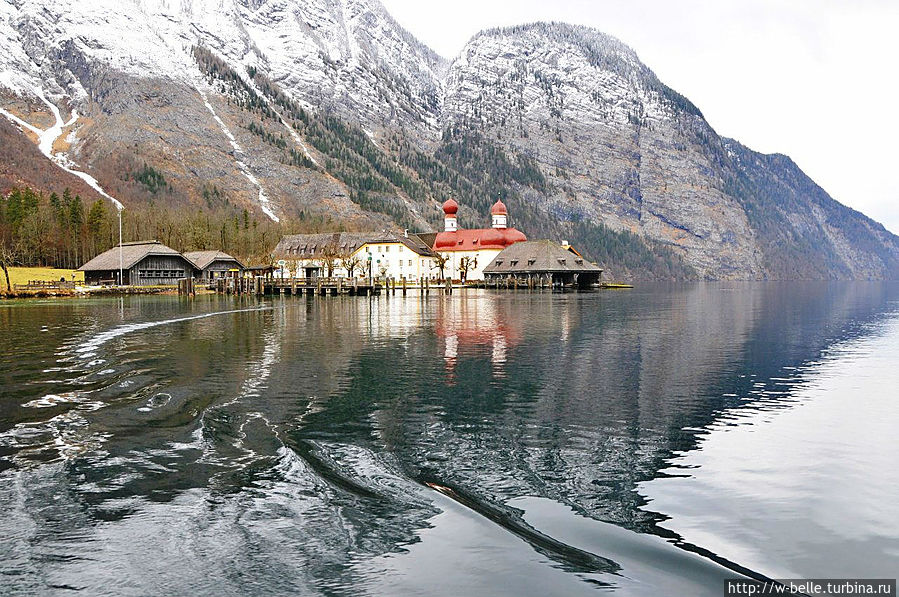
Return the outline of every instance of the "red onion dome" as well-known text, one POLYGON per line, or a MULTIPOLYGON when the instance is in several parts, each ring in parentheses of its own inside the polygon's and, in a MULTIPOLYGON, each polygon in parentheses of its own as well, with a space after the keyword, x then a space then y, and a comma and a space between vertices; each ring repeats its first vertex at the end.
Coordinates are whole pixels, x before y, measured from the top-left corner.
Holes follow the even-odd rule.
POLYGON ((446 215, 454 215, 457 213, 459 206, 457 202, 451 198, 442 204, 442 209, 446 215))
POLYGON ((507 215, 507 209, 505 205, 501 200, 497 200, 495 204, 491 207, 491 215, 507 215))
POLYGON ((503 231, 503 237, 507 245, 515 244, 514 243, 527 241, 526 235, 522 232, 516 229, 512 228, 508 228, 503 231))

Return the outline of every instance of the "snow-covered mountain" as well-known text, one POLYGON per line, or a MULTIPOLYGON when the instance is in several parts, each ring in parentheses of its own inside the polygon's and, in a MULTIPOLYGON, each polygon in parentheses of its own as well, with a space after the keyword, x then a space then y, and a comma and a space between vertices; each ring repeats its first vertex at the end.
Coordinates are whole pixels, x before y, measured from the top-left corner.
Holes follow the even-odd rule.
POLYGON ((77 102, 90 100, 106 70, 136 77, 157 77, 190 86, 200 76, 190 48, 199 45, 207 46, 233 66, 261 68, 288 93, 310 106, 331 108, 366 123, 384 126, 428 122, 435 127, 445 62, 396 24, 379 3, 360 0, 261 1, 252 0, 4 0, 0 5, 0 85, 23 94, 39 88, 51 98, 67 97, 77 102))
MULTIPOLYGON (((889 277, 899 274, 899 240, 876 223, 832 200, 789 161, 761 155, 717 135, 693 104, 663 83, 620 41, 588 28, 558 24, 536 24, 481 32, 450 62, 441 58, 400 27, 376 0, 0 0, 0 108, 14 128, 0 126, 0 142, 14 134, 30 136, 45 156, 104 195, 122 200, 247 206, 274 219, 299 214, 318 214, 354 227, 393 226, 424 228, 438 223, 440 202, 450 194, 463 200, 462 218, 473 224, 496 193, 503 193, 525 231, 573 239, 592 255, 634 275, 653 257, 680 258, 702 277, 889 277), (133 171, 148 164, 168 180, 166 196, 151 196, 134 183, 133 171), (610 246, 627 245, 628 261, 610 246)), ((29 181, 7 175, 5 187, 29 181)))

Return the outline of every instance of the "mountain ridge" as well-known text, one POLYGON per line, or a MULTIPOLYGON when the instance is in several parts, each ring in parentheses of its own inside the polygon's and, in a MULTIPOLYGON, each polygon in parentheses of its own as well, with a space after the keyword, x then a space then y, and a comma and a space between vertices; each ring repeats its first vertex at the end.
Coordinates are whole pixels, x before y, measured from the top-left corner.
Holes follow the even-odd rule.
POLYGON ((872 220, 834 201, 793 163, 758 154, 716 133, 693 103, 660 80, 624 42, 594 29, 561 23, 537 23, 485 30, 473 36, 454 60, 443 59, 399 25, 379 2, 364 0, 236 0, 184 3, 93 0, 89 3, 4 0, 0 6, 0 106, 30 124, 48 126, 36 96, 48 92, 67 118, 77 109, 77 121, 62 131, 59 153, 88 172, 114 196, 143 203, 163 199, 135 191, 133 175, 143 163, 165 174, 171 203, 199 208, 250 209, 280 217, 328 217, 351 227, 387 226, 420 229, 440 226, 439 204, 449 195, 460 199, 462 225, 481 225, 485 206, 502 195, 525 230, 571 240, 623 277, 782 278, 894 278, 899 276, 899 239, 872 220), (149 24, 132 39, 116 39, 115 30, 147 20, 149 24))

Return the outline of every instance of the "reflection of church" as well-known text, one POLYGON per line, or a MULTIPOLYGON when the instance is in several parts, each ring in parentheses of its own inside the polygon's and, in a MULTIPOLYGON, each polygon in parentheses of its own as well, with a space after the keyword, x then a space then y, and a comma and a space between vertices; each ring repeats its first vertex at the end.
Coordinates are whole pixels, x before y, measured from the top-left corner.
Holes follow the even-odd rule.
POLYGON ((507 350, 520 343, 522 336, 521 331, 517 325, 503 316, 495 300, 486 300, 484 296, 470 296, 464 295, 455 300, 442 303, 436 317, 436 330, 438 337, 443 340, 445 365, 448 373, 454 374, 459 355, 465 353, 480 354, 489 353, 494 373, 501 378, 505 373, 504 369, 507 357, 507 350))
POLYGON ((443 232, 438 233, 434 241, 433 250, 446 258, 445 275, 454 279, 483 280, 483 269, 505 248, 515 243, 528 240, 525 234, 518 230, 507 226, 508 212, 506 207, 499 199, 491 208, 492 227, 481 229, 458 229, 457 222, 458 203, 450 198, 443 205, 445 228, 443 232))

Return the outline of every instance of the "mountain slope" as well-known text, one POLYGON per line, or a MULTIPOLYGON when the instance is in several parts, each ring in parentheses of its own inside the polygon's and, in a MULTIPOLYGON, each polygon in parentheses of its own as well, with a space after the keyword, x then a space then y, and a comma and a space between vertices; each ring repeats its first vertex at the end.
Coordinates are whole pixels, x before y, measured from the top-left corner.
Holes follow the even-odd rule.
POLYGON ((671 247, 704 276, 749 278, 770 277, 856 278, 896 276, 899 245, 896 237, 881 229, 873 232, 872 221, 830 199, 794 166, 785 169, 778 158, 752 154, 719 137, 690 102, 660 82, 633 51, 611 37, 581 26, 538 24, 486 31, 471 40, 449 70, 444 119, 469 129, 482 131, 501 145, 535 158, 553 191, 532 199, 562 222, 602 222, 616 230, 628 230, 671 247), (817 239, 812 237, 826 211, 827 227, 817 239), (780 178, 788 169, 793 182, 783 183, 780 178))
POLYGON ((24 139, 53 125, 47 102, 60 109, 65 125, 51 141, 55 161, 91 174, 109 194, 129 203, 251 210, 275 219, 302 217, 328 218, 349 228, 400 227, 421 229, 440 225, 439 203, 451 195, 460 200, 462 225, 483 225, 487 207, 498 195, 508 202, 516 225, 531 235, 569 239, 615 274, 633 278, 882 278, 899 276, 899 240, 876 223, 832 200, 784 156, 762 156, 716 134, 696 107, 657 78, 625 44, 592 29, 562 24, 536 24, 482 32, 473 38, 453 62, 443 60, 399 27, 376 0, 200 0, 193 2, 137 0, 0 0, 0 104, 24 139), (160 172, 166 188, 135 184, 143 172, 160 172))

